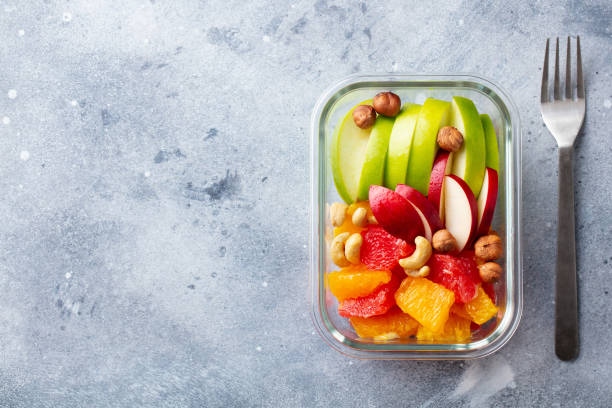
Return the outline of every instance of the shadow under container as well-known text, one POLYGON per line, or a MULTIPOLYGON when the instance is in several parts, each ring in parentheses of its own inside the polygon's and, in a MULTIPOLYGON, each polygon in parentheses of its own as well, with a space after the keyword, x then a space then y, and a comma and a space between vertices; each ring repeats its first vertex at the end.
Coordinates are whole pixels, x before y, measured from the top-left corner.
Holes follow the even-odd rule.
POLYGON ((522 310, 522 262, 520 232, 521 175, 520 124, 517 108, 507 93, 491 81, 475 75, 415 75, 390 74, 386 75, 360 75, 347 78, 328 89, 319 99, 313 112, 311 126, 311 222, 310 271, 311 313, 314 325, 325 341, 335 350, 352 357, 370 359, 471 359, 487 356, 499 350, 513 335, 518 325, 522 310), (341 200, 336 191, 331 174, 329 152, 334 127, 352 107, 364 100, 371 99, 376 93, 389 90, 398 94, 403 102, 423 103, 428 97, 450 101, 453 96, 463 96, 473 100, 480 113, 487 113, 493 121, 498 139, 500 159, 498 200, 492 225, 504 241, 504 254, 500 262, 506 274, 496 285, 498 317, 472 333, 469 343, 420 343, 415 339, 403 339, 380 341, 358 338, 348 320, 337 313, 338 302, 326 286, 326 274, 337 268, 331 261, 328 249, 332 231, 328 215, 330 204, 341 200))

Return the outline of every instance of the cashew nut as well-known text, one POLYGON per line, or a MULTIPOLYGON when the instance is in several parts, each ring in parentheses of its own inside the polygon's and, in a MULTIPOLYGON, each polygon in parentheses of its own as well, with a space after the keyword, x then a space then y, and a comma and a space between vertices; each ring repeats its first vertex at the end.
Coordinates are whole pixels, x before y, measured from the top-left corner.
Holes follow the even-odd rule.
POLYGON ((349 266, 350 263, 345 256, 345 244, 350 235, 350 232, 345 232, 336 236, 333 240, 330 247, 330 254, 333 262, 340 267, 349 266))
POLYGON ((432 253, 432 249, 431 245, 427 239, 421 236, 416 236, 415 241, 416 248, 411 256, 399 260, 399 265, 403 268, 407 275, 415 277, 421 277, 429 275, 429 267, 425 265, 429 259, 432 253))
POLYGON ((361 227, 365 227, 367 224, 367 210, 362 207, 358 207, 354 212, 352 216, 352 223, 356 226, 361 227))
POLYGON ((371 224, 375 225, 379 223, 378 222, 374 216, 375 215, 368 215, 368 223, 371 224))
POLYGON ((417 270, 412 270, 408 269, 408 270, 405 269, 406 274, 409 276, 417 278, 418 277, 425 277, 429 275, 430 271, 430 267, 426 265, 424 266, 423 266, 417 270))
POLYGON ((353 233, 347 240, 345 244, 345 258, 351 263, 356 264, 360 264, 360 249, 362 245, 363 241, 361 234, 357 233, 353 233))
POLYGON ((343 224, 345 219, 346 213, 348 207, 346 204, 339 202, 334 202, 330 207, 330 219, 333 226, 337 227, 343 224))
POLYGON ((392 340, 400 338, 399 334, 398 334, 395 332, 386 332, 388 333, 381 334, 373 337, 374 340, 377 341, 385 341, 392 340))

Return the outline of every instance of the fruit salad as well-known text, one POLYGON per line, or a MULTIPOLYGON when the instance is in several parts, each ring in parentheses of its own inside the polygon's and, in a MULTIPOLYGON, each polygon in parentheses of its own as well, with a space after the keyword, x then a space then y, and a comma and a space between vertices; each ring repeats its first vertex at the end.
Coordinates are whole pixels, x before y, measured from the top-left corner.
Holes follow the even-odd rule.
POLYGON ((424 343, 467 343, 475 332, 498 316, 494 286, 504 279, 504 270, 498 262, 503 254, 502 239, 491 227, 498 194, 499 153, 494 126, 488 114, 480 114, 472 100, 455 95, 450 101, 428 98, 422 105, 408 102, 402 104, 399 96, 391 92, 382 92, 350 109, 335 127, 330 152, 330 159, 335 188, 343 201, 329 205, 329 216, 332 229, 328 243, 331 260, 336 267, 327 274, 327 286, 338 302, 338 313, 348 319, 358 337, 380 341, 407 339, 424 343))

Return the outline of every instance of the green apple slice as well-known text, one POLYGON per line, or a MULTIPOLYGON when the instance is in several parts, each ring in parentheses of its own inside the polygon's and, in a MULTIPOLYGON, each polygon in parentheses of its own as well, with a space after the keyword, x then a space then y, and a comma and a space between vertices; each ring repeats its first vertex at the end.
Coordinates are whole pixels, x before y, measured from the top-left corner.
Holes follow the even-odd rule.
POLYGON ((487 114, 481 114, 480 116, 485 136, 485 140, 486 156, 485 166, 494 170, 499 173, 499 158, 498 143, 494 127, 492 122, 490 118, 487 114))
POLYGON ((472 191, 475 197, 478 197, 483 182, 485 171, 486 152, 485 143, 485 137, 481 119, 473 102, 467 98, 455 96, 452 100, 451 105, 450 125, 458 129, 464 135, 464 141, 459 151, 455 152, 454 156, 452 173, 465 181, 472 191))
MULTIPOLYGON (((353 203, 357 199, 359 183, 367 147, 372 128, 364 129, 359 128, 354 122, 352 115, 355 105, 336 126, 332 138, 330 150, 330 162, 335 186, 338 193, 343 200, 347 203, 353 203)), ((373 100, 367 100, 358 105, 371 105, 373 100)))
POLYGON ((384 176, 385 162, 390 137, 394 123, 394 118, 378 115, 375 123, 372 127, 367 146, 360 177, 357 197, 359 201, 364 201, 369 199, 369 187, 372 185, 382 185, 384 176))
POLYGON ((396 185, 405 183, 413 136, 418 116, 421 109, 421 105, 409 103, 405 103, 400 112, 396 117, 390 137, 385 167, 384 182, 385 186, 390 189, 395 190, 396 185))
POLYGON ((449 117, 450 106, 450 102, 428 98, 424 103, 419 113, 412 141, 412 145, 407 169, 406 184, 414 188, 423 194, 427 196, 430 176, 435 156, 438 148, 436 141, 439 128, 446 125, 449 117))

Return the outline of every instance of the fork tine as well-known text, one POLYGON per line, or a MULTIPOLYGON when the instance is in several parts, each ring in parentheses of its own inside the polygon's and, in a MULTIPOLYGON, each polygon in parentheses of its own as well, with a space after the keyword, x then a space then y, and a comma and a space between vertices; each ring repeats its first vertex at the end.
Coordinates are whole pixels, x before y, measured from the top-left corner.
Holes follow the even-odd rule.
POLYGON ((556 45, 555 65, 554 84, 554 99, 556 100, 560 100, 561 98, 560 84, 559 63, 559 39, 557 36, 556 45))
POLYGON ((584 87, 583 77, 582 72, 581 49, 580 48, 580 38, 581 37, 577 36, 577 98, 585 98, 584 87))
POLYGON ((565 90, 565 98, 571 101, 573 92, 572 93, 571 72, 571 59, 570 42, 570 38, 568 35, 567 42, 567 52, 566 59, 565 90))
POLYGON ((543 71, 542 75, 541 96, 541 103, 545 103, 549 102, 548 87, 548 71, 549 49, 549 39, 547 39, 546 42, 545 58, 542 70, 543 71))

